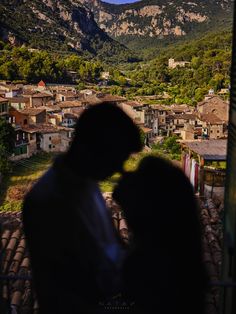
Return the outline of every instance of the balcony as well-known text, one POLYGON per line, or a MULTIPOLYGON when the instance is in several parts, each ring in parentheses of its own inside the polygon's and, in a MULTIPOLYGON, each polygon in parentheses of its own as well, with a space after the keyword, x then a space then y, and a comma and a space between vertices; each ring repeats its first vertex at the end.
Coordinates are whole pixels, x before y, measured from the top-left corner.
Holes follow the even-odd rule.
MULTIPOLYGON (((27 251, 24 234, 22 229, 21 212, 17 213, 0 213, 0 223, 4 223, 4 228, 1 233, 2 247, 2 252, 0 284, 0 289, 2 289, 3 301, 6 311, 11 309, 21 313, 33 313, 38 310, 38 306, 33 289, 31 276, 30 261, 27 251)), ((207 306, 207 314, 219 314, 220 301, 221 301, 220 295, 227 295, 228 291, 236 287, 236 283, 220 281, 220 265, 222 257, 221 246, 221 241, 222 233, 220 236, 219 231, 222 232, 222 223, 221 218, 223 207, 217 208, 211 199, 201 200, 201 219, 204 231, 204 261, 211 278, 210 291, 207 295, 206 308, 207 306)), ((125 244, 129 244, 129 235, 126 221, 120 209, 113 204, 111 209, 111 197, 109 193, 105 193, 104 197, 107 202, 107 206, 111 211, 113 222, 121 237, 125 244)))

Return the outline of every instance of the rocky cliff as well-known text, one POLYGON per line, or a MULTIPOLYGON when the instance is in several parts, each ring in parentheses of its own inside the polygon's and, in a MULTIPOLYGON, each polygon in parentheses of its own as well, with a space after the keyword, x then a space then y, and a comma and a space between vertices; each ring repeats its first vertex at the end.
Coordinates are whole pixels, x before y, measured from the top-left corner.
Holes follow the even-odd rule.
POLYGON ((83 1, 71 0, 1 0, 0 5, 0 34, 2 39, 8 40, 13 44, 20 44, 24 43, 34 48, 40 48, 58 51, 66 51, 70 50, 83 53, 82 52, 86 51, 94 55, 101 54, 112 55, 127 49, 109 37, 97 24, 94 19, 93 13, 84 5, 83 1))
POLYGON ((143 0, 135 3, 123 5, 114 5, 103 2, 99 0, 79 0, 86 5, 94 12, 95 18, 100 27, 113 37, 125 42, 125 37, 154 38, 161 39, 169 37, 179 37, 188 35, 195 30, 199 30, 198 26, 201 26, 203 32, 221 22, 232 19, 232 0, 147 0, 143 0))

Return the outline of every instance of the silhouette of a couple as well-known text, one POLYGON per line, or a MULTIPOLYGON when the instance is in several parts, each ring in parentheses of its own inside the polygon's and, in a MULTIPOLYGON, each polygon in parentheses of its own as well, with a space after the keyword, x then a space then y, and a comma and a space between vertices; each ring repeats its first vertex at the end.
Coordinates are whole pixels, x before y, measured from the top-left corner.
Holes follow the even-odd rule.
POLYGON ((139 129, 133 122, 118 106, 103 103, 92 107, 84 111, 78 120, 73 141, 68 151, 57 158, 52 166, 42 177, 25 197, 23 209, 23 224, 31 258, 33 279, 41 314, 69 314, 76 313, 86 314, 115 312, 152 313, 194 313, 198 314, 203 313, 205 274, 202 262, 201 236, 197 208, 191 185, 182 172, 171 164, 159 158, 150 157, 144 158, 136 171, 124 174, 123 165, 131 153, 138 152, 142 149, 139 129), (129 227, 133 234, 133 241, 129 248, 124 247, 115 229, 98 185, 99 181, 110 176, 116 172, 123 173, 113 195, 115 199, 125 212, 129 227), (106 306, 116 295, 120 295, 120 303, 115 306, 106 306), (122 304, 132 304, 123 308, 122 304))

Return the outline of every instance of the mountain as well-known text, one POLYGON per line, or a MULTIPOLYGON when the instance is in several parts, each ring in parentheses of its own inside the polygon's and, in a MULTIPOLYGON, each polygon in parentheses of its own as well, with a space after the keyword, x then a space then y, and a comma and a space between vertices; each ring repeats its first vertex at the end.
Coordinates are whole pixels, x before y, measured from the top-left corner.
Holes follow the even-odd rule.
POLYGON ((7 40, 14 45, 25 44, 30 47, 55 51, 73 51, 81 54, 85 52, 94 56, 99 55, 109 57, 113 57, 121 54, 125 55, 129 53, 127 48, 110 38, 104 31, 100 29, 94 19, 93 13, 81 2, 76 0, 0 0, 0 36, 3 40, 7 40))
POLYGON ((231 23, 232 19, 232 14, 233 0, 143 0, 135 3, 122 5, 109 4, 98 0, 80 0, 80 2, 88 6, 93 11, 96 20, 99 26, 106 31, 109 35, 132 48, 143 45, 144 48, 147 44, 152 45, 158 40, 174 40, 183 37, 187 37, 199 32, 203 33, 207 30, 215 30, 223 25, 231 23))

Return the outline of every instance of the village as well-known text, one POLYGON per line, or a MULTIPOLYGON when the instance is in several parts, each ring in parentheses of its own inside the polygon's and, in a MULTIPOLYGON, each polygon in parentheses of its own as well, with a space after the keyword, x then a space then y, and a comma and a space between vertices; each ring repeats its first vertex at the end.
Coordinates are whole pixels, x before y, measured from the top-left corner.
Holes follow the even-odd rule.
POLYGON ((122 108, 135 122, 141 128, 145 135, 145 143, 148 147, 153 143, 160 142, 164 137, 175 136, 181 141, 194 141, 226 139, 227 135, 229 104, 219 95, 215 95, 213 90, 210 90, 203 101, 199 102, 196 107, 185 105, 172 104, 170 106, 158 104, 148 104, 146 101, 128 100, 123 97, 99 92, 92 89, 86 89, 78 91, 75 86, 49 85, 42 81, 35 85, 12 84, 11 82, 3 81, 0 84, 0 116, 8 121, 15 128, 15 147, 13 155, 8 157, 13 161, 15 161, 27 158, 42 151, 49 152, 63 152, 67 150, 69 146, 73 135, 73 131, 76 121, 82 112, 91 106, 104 102, 111 102, 122 108))
MULTIPOLYGON (((8 158, 21 168, 25 168, 21 177, 10 183, 15 185, 7 191, 6 201, 15 209, 4 210, 0 218, 4 225, 4 231, 2 235, 2 246, 5 251, 3 262, 3 274, 25 278, 4 284, 4 291, 3 299, 16 311, 20 310, 24 313, 38 313, 38 305, 30 279, 31 274, 30 261, 27 251, 24 234, 22 230, 21 211, 16 208, 17 201, 21 204, 23 195, 31 185, 37 179, 34 173, 42 160, 40 156, 43 152, 48 155, 67 151, 71 142, 76 121, 83 111, 90 107, 103 102, 108 102, 121 107, 141 129, 144 137, 146 151, 151 152, 155 144, 161 145, 167 138, 175 138, 181 144, 181 161, 177 161, 192 183, 195 192, 198 197, 201 210, 201 221, 204 232, 204 261, 213 281, 220 277, 220 267, 222 260, 222 251, 221 247, 222 235, 222 222, 225 175, 225 169, 221 169, 222 163, 226 163, 226 156, 229 103, 219 95, 215 95, 213 90, 209 90, 204 100, 193 106, 174 104, 168 106, 160 104, 151 104, 143 98, 138 97, 133 100, 128 100, 123 97, 100 92, 89 88, 78 91, 75 86, 49 85, 42 81, 35 85, 27 85, 16 84, 1 81, 0 86, 0 116, 11 124, 15 131, 15 142, 14 153, 8 158), (30 160, 39 156, 39 162, 34 162, 29 166, 30 160), (30 178, 30 183, 25 184, 30 178), (14 196, 16 200, 12 201, 14 196)), ((124 215, 111 198, 111 192, 102 189, 103 195, 111 212, 114 225, 125 243, 129 243, 129 232, 124 215)), ((219 288, 213 287, 214 291, 209 293, 206 300, 208 313, 216 314, 219 306, 220 292, 219 288)), ((36 172, 37 177, 42 172, 36 172)))

